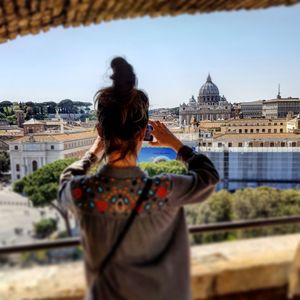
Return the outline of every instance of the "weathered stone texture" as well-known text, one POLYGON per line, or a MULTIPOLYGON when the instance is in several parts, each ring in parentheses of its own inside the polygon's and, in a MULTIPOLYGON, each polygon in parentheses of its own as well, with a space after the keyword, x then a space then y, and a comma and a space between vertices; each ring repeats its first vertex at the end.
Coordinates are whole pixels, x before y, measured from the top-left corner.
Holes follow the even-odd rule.
POLYGON ((47 31, 52 27, 60 26, 69 27, 74 27, 82 25, 86 26, 94 23, 98 23, 115 19, 121 19, 148 16, 154 17, 166 15, 174 16, 180 14, 186 13, 190 14, 201 13, 205 13, 217 11, 226 11, 246 9, 260 9, 272 6, 287 5, 292 5, 300 2, 300 0, 241 0, 239 1, 233 0, 172 0, 81 0, 2 0, 0 3, 0 44, 13 39, 19 35, 36 34, 42 31, 47 31))

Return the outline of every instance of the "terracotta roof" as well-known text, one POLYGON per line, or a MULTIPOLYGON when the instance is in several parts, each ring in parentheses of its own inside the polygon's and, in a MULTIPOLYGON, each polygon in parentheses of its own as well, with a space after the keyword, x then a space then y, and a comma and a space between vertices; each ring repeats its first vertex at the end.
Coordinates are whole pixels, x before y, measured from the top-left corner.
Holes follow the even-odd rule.
POLYGON ((23 123, 25 124, 22 125, 43 125, 44 123, 44 122, 31 118, 31 119, 23 123))
POLYGON ((96 132, 94 131, 87 131, 83 132, 70 133, 58 134, 49 134, 45 133, 45 134, 30 135, 19 138, 13 141, 12 143, 37 142, 57 142, 64 141, 81 140, 91 138, 96 138, 96 132))
POLYGON ((175 15, 187 13, 191 14, 200 13, 205 13, 217 11, 228 11, 246 9, 258 9, 282 5, 292 5, 300 2, 300 0, 242 0, 238 1, 234 0, 171 0, 122 0, 118 1, 114 0, 58 0, 2 0, 0 3, 0 41, 2 43, 15 38, 19 35, 36 34, 42 31, 48 31, 50 28, 62 25, 65 27, 84 25, 117 19, 131 18, 145 16, 147 15, 153 17, 167 15, 175 15))
POLYGON ((296 139, 300 141, 300 134, 290 133, 276 133, 272 134, 268 133, 262 133, 260 134, 225 134, 218 136, 214 137, 214 140, 218 141, 237 140, 285 140, 296 139))

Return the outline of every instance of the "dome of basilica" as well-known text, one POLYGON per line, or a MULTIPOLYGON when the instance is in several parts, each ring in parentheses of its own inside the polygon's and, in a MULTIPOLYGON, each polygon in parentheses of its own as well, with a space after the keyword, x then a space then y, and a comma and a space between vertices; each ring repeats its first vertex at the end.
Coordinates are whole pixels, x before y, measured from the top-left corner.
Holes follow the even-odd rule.
POLYGON ((218 87, 212 82, 210 74, 209 74, 207 78, 207 79, 206 83, 202 85, 199 92, 199 96, 198 98, 199 102, 210 102, 208 103, 214 102, 218 102, 220 101, 220 97, 218 87))

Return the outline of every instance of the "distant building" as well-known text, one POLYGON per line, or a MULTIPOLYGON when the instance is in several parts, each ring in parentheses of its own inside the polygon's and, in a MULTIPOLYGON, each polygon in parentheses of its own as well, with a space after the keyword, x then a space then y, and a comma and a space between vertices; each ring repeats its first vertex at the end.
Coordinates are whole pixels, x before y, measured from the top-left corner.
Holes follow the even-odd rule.
POLYGON ((298 116, 295 118, 291 119, 288 121, 287 122, 287 132, 292 133, 300 133, 300 117, 298 116))
POLYGON ((186 125, 203 120, 215 120, 228 119, 231 117, 231 113, 232 105, 228 102, 224 96, 220 96, 218 87, 213 83, 210 75, 208 75, 206 83, 201 87, 199 93, 197 102, 193 95, 187 104, 183 103, 183 104, 179 106, 179 125, 186 125))
POLYGON ((25 121, 25 115, 23 110, 16 110, 15 112, 16 118, 16 122, 18 127, 23 127, 23 125, 25 121))
POLYGON ((262 118, 263 112, 263 102, 262 100, 258 100, 258 101, 245 102, 241 102, 240 105, 240 112, 242 117, 245 118, 262 118))
POLYGON ((45 131, 45 123, 42 121, 37 120, 32 118, 32 119, 29 120, 23 123, 24 133, 25 135, 30 134, 32 134, 41 133, 45 131))
POLYGON ((256 119, 250 118, 248 119, 235 119, 220 121, 204 121, 200 122, 199 130, 202 132, 208 131, 212 132, 216 135, 217 134, 228 134, 232 133, 237 134, 235 133, 242 134, 250 134, 279 133, 283 133, 287 132, 287 118, 277 119, 256 119))
POLYGON ((263 116, 267 118, 282 118, 286 117, 289 113, 293 113, 291 114, 296 115, 300 113, 300 99, 298 98, 281 98, 280 96, 280 98, 269 100, 264 101, 263 106, 263 116))
POLYGON ((300 180, 300 175, 298 166, 300 158, 300 135, 293 133, 281 133, 239 134, 232 133, 228 134, 224 134, 214 137, 209 136, 207 137, 202 136, 197 150, 206 155, 213 161, 220 175, 222 180, 217 189, 224 189, 234 190, 247 187, 268 186, 272 186, 276 188, 300 188, 300 184, 296 183, 300 180))
POLYGON ((49 163, 59 159, 75 157, 81 157, 90 147, 93 143, 96 137, 95 131, 87 131, 83 132, 77 132, 61 134, 43 134, 27 135, 18 139, 9 142, 9 148, 11 167, 11 171, 12 181, 19 179, 31 173, 41 167, 49 163))

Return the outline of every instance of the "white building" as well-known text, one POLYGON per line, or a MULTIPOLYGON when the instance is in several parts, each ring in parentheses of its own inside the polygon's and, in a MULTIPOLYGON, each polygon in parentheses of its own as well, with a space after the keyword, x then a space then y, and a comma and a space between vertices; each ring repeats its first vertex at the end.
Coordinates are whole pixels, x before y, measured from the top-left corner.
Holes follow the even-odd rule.
POLYGON ((26 136, 22 137, 13 141, 9 142, 9 148, 11 167, 11 174, 13 182, 31 173, 41 167, 56 160, 61 159, 75 157, 81 157, 90 147, 93 143, 96 137, 96 133, 93 131, 87 131, 83 132, 79 132, 59 134, 46 134, 48 133, 26 136))

